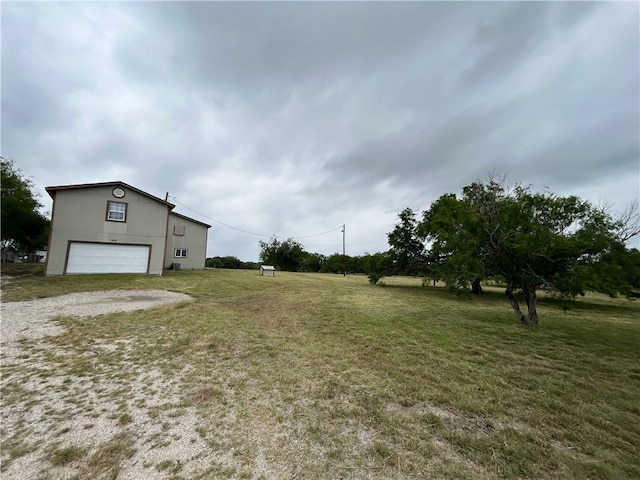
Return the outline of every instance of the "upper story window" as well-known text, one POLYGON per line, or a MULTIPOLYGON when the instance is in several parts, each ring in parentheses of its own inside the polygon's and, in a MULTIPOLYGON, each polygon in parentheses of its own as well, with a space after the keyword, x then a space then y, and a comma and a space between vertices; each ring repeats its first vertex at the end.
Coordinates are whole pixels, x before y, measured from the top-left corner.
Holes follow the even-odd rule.
POLYGON ((107 220, 109 221, 126 222, 127 203, 109 201, 107 207, 107 220))

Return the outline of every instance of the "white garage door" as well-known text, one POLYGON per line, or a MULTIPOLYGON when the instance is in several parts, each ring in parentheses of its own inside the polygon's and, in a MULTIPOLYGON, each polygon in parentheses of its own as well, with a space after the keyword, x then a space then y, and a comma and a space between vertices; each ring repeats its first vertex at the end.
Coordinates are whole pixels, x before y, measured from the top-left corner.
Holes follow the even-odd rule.
POLYGON ((66 273, 147 273, 149 257, 149 246, 139 245, 126 245, 71 242, 66 273))

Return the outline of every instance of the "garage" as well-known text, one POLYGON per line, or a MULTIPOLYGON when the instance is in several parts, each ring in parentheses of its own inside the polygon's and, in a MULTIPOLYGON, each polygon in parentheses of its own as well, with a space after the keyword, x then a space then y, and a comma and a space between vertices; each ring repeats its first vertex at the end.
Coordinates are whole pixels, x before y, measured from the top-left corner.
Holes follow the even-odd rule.
POLYGON ((78 242, 71 242, 69 246, 68 260, 66 270, 66 274, 91 273, 147 273, 150 255, 150 245, 110 244, 78 242))

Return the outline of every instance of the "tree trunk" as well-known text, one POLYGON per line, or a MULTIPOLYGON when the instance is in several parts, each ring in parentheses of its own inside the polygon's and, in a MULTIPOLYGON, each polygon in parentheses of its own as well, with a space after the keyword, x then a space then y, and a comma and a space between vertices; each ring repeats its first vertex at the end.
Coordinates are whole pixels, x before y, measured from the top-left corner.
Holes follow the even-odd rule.
POLYGON ((471 293, 474 294, 481 294, 482 292, 482 288, 480 284, 481 279, 477 278, 479 279, 474 279, 472 283, 471 293))
POLYGON ((509 299, 519 321, 522 325, 533 326, 537 326, 539 322, 537 311, 537 296, 535 287, 529 288, 522 288, 522 292, 524 296, 527 307, 527 315, 524 315, 521 310, 518 302, 513 293, 513 286, 509 285, 506 290, 505 293, 509 299))
POLYGON ((513 293, 513 286, 508 286, 505 293, 509 300, 519 321, 523 325, 528 325, 528 320, 521 311, 518 302, 513 293))
POLYGON ((537 312, 537 296, 535 288, 531 288, 523 289, 523 293, 524 293, 528 311, 527 320, 529 325, 538 325, 539 322, 537 312))

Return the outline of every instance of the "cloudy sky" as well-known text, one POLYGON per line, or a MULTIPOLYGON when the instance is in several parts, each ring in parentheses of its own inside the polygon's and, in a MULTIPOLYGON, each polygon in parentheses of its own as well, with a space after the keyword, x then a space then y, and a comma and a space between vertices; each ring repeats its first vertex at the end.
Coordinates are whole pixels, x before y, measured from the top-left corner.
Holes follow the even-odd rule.
POLYGON ((234 255, 245 261, 258 260, 259 239, 296 237, 308 251, 329 254, 342 251, 341 225, 346 224, 347 255, 387 250, 386 235, 405 206, 421 212, 443 193, 453 192, 496 169, 509 180, 609 204, 618 212, 640 196, 640 43, 638 3, 514 2, 307 3, 135 2, 71 2, 33 3, 1 2, 1 153, 33 180, 47 211, 52 207, 44 186, 121 180, 162 198, 167 191, 178 212, 211 224, 207 256, 234 255))

